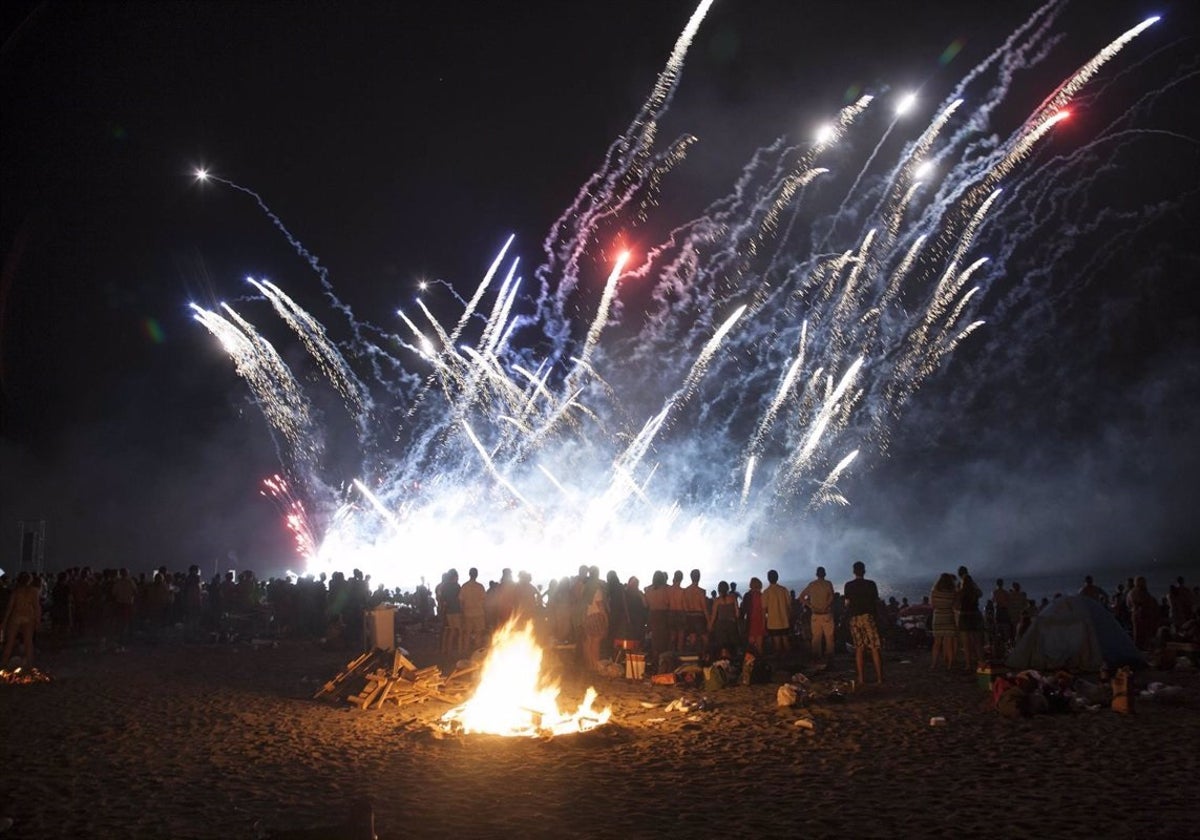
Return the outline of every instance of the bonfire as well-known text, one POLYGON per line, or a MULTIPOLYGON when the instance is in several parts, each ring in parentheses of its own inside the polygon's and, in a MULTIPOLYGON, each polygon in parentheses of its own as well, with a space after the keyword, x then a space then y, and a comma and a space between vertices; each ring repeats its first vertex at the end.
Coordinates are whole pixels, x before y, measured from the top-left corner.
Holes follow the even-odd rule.
POLYGON ((441 724, 448 732, 483 733, 512 737, 545 737, 582 732, 604 724, 611 717, 611 709, 595 710, 594 705, 598 695, 593 687, 588 688, 582 702, 574 712, 563 712, 558 705, 559 683, 545 675, 542 669, 543 650, 535 639, 531 623, 519 625, 515 619, 497 631, 482 668, 479 685, 471 698, 442 716, 441 724))

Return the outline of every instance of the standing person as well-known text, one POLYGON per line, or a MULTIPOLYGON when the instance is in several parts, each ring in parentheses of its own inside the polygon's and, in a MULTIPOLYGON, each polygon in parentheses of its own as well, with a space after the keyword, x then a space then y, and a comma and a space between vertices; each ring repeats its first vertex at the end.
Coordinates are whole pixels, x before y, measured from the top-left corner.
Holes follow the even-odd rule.
POLYGON ((1113 615, 1121 626, 1128 632, 1132 633, 1132 626, 1129 606, 1124 584, 1119 582, 1116 586, 1112 602, 1112 607, 1113 615))
POLYGON ((3 655, 0 659, 0 668, 7 669, 18 638, 22 640, 24 648, 24 667, 32 667, 34 660, 34 635, 41 622, 42 613, 41 609, 40 588, 28 571, 22 571, 18 576, 14 587, 10 593, 5 608, 3 620, 0 624, 4 631, 4 642, 3 655))
POLYGON ((791 594, 787 589, 778 583, 778 572, 772 568, 768 573, 768 586, 763 593, 763 602, 766 619, 767 636, 772 640, 772 653, 778 653, 780 648, 784 653, 790 650, 791 615, 791 594))
POLYGON ((983 593, 969 574, 967 567, 961 565, 958 569, 959 585, 957 612, 957 625, 967 670, 972 672, 982 656, 983 617, 979 607, 979 601, 983 593))
POLYGON ((640 587, 639 579, 635 576, 631 576, 626 583, 623 599, 625 615, 627 621, 626 638, 632 639, 640 643, 644 643, 647 632, 647 620, 648 608, 646 599, 640 587))
POLYGON ((1004 579, 997 579, 995 588, 992 594, 992 601, 994 608, 994 622, 997 645, 995 651, 998 655, 1006 646, 1012 642, 1013 632, 1013 624, 1010 609, 1010 600, 1009 593, 1004 587, 1004 579))
POLYGON ((1147 650, 1151 648, 1159 617, 1159 606, 1153 595, 1149 592, 1146 577, 1138 576, 1128 594, 1127 598, 1131 614, 1134 641, 1139 650, 1147 650))
POLYGON ((935 583, 929 597, 930 603, 933 608, 932 619, 932 634, 931 669, 935 668, 940 657, 948 671, 953 668, 957 644, 957 628, 955 616, 955 607, 957 600, 957 591, 954 574, 942 573, 935 583))
POLYGON ((695 635, 699 650, 703 651, 707 649, 708 633, 707 598, 699 583, 701 575, 699 569, 693 569, 690 573, 691 584, 683 590, 685 615, 685 636, 695 635))
POLYGON ((763 652, 764 640, 766 633, 766 620, 763 602, 762 581, 756 577, 752 577, 749 583, 749 589, 741 600, 741 617, 747 639, 747 650, 758 656, 763 652))
POLYGON ((807 605, 811 612, 811 652, 814 660, 826 661, 834 655, 834 624, 833 607, 835 598, 833 586, 826 578, 826 570, 822 565, 816 569, 816 578, 800 592, 799 601, 807 605))
POLYGON ((712 605, 708 627, 712 651, 719 658, 732 658, 740 642, 737 621, 738 604, 725 580, 718 583, 718 594, 712 605), (725 656, 721 656, 722 650, 727 652, 725 656))
POLYGON ((879 599, 876 582, 865 578, 865 563, 856 560, 851 568, 855 578, 844 585, 844 594, 852 640, 854 645, 857 677, 860 684, 865 684, 864 667, 865 650, 870 649, 878 684, 882 684, 881 643, 875 617, 878 609, 879 599))
POLYGON ((666 573, 662 571, 654 571, 652 578, 652 582, 645 592, 645 601, 648 611, 648 621, 652 654, 656 663, 663 653, 671 650, 671 641, 668 586, 666 573))
POLYGON ((471 567, 468 572, 469 580, 460 587, 459 599, 463 614, 463 629, 459 653, 483 646, 486 632, 486 613, 485 609, 486 591, 484 587, 478 580, 478 568, 471 567))
POLYGON ((445 575, 438 594, 439 609, 444 617, 443 634, 439 651, 444 654, 456 654, 460 648, 464 625, 460 596, 461 587, 457 570, 452 568, 445 575))
POLYGON ((682 586, 683 574, 681 570, 676 570, 673 575, 671 584, 667 589, 671 638, 670 649, 679 652, 683 651, 686 628, 686 611, 684 591, 682 586))
POLYGON ((114 605, 115 631, 118 651, 130 642, 135 602, 137 594, 137 583, 130 577, 127 568, 121 568, 112 584, 110 595, 114 605))
POLYGON ((600 585, 598 567, 592 567, 592 574, 584 591, 587 602, 585 609, 583 629, 583 653, 585 664, 589 670, 595 672, 599 670, 601 645, 608 632, 609 618, 604 587, 600 585))

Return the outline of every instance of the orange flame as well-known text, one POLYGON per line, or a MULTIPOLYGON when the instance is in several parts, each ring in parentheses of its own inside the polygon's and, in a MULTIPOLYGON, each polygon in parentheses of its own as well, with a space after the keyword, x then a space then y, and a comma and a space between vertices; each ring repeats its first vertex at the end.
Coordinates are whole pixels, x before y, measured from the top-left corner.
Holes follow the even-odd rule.
POLYGON ((539 737, 582 732, 606 723, 611 715, 611 707, 598 711, 593 706, 598 694, 589 686, 581 705, 572 713, 565 713, 558 708, 559 684, 544 677, 541 667, 543 651, 534 638, 532 625, 527 622, 519 627, 515 619, 497 631, 482 669, 480 682, 473 696, 463 704, 447 712, 441 720, 445 728, 466 733, 486 733, 514 737, 539 737))

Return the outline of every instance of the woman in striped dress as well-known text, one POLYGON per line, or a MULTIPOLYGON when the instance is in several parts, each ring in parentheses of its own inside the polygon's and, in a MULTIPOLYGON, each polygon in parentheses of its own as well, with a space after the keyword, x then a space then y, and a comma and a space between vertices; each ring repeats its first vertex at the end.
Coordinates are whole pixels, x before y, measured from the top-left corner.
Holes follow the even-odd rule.
POLYGON ((931 657, 931 669, 936 667, 940 656, 948 671, 953 667, 957 648, 957 629, 954 612, 957 596, 956 579, 951 573, 942 573, 935 583, 930 595, 930 603, 933 608, 932 623, 933 643, 931 657))

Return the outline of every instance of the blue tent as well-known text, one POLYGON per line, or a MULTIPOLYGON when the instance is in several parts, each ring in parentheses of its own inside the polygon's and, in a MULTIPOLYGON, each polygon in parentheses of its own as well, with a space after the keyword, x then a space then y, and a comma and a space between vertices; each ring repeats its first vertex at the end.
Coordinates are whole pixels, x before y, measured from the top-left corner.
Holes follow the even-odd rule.
POLYGON ((1128 634, 1107 608, 1094 599, 1079 594, 1055 599, 1039 612, 1028 629, 1017 642, 1005 663, 1012 668, 1046 670, 1061 668, 1077 671, 1099 671, 1104 664, 1113 667, 1124 665, 1143 666, 1146 662, 1128 634))

